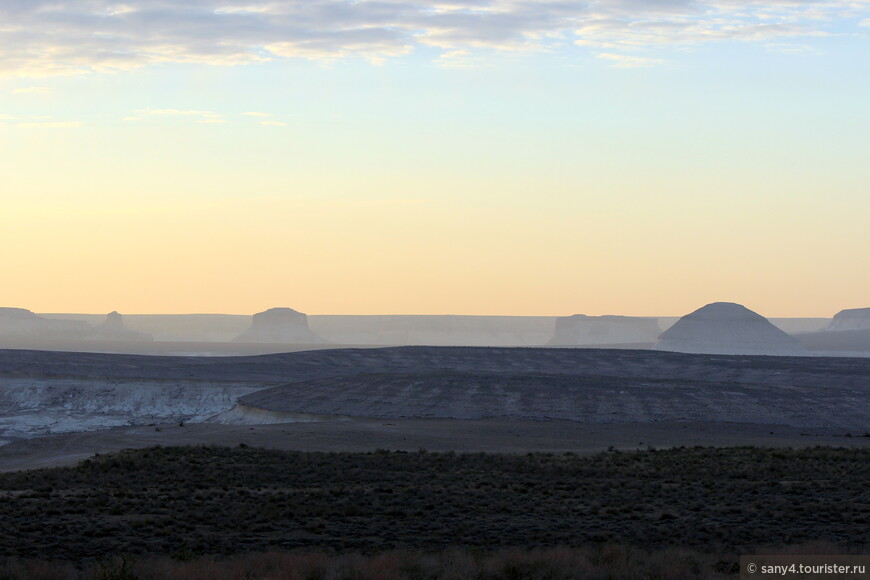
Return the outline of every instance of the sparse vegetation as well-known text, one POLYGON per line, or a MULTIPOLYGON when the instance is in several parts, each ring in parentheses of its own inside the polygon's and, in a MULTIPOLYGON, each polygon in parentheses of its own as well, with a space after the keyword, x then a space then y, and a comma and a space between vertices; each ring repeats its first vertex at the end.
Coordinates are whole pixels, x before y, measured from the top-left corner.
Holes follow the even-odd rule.
MULTIPOLYGON (((622 545, 608 544, 578 548, 561 547, 540 550, 506 549, 487 551, 464 548, 452 548, 433 553, 404 549, 366 555, 354 552, 340 554, 321 550, 299 550, 284 552, 251 553, 230 557, 205 556, 186 559, 163 556, 117 557, 76 567, 69 563, 17 560, 0 563, 0 578, 7 580, 282 580, 496 580, 654 579, 666 580, 735 578, 738 574, 738 555, 704 553, 687 549, 671 548, 650 551, 622 545)), ((808 544, 789 548, 788 553, 832 554, 832 547, 825 544, 808 544)))
MULTIPOLYGON (((666 559, 683 552, 706 571, 714 554, 750 553, 753 548, 825 541, 838 549, 867 549, 870 523, 870 450, 819 448, 796 450, 744 448, 696 448, 578 456, 573 454, 470 454, 380 451, 366 454, 273 451, 239 446, 235 448, 154 448, 92 457, 76 467, 0 474, 0 557, 69 561, 90 574, 100 572, 94 565, 123 553, 131 556, 124 572, 144 578, 141 566, 167 565, 153 555, 175 556, 173 568, 218 566, 204 555, 234 555, 238 563, 253 552, 281 551, 282 555, 260 555, 264 559, 303 558, 292 550, 314 549, 318 558, 368 566, 398 561, 445 567, 450 557, 473 563, 478 578, 560 578, 545 561, 590 558, 606 545, 623 552, 626 567, 639 549, 666 559), (491 571, 513 553, 515 573, 491 571)), ((396 570, 380 577, 358 573, 355 578, 459 578, 446 572, 405 572, 396 570)), ((15 576, 10 567, 26 565, 19 561, 0 566, 0 578, 68 578, 62 574, 15 576)), ((212 574, 158 577, 235 578, 212 574)))

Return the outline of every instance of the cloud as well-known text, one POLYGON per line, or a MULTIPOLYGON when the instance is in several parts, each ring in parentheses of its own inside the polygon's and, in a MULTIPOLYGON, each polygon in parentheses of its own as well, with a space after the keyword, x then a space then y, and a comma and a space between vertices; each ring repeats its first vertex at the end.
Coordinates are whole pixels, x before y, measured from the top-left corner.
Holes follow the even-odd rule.
POLYGON ((791 43, 769 43, 764 46, 770 51, 795 55, 818 54, 818 52, 814 47, 805 44, 791 43))
POLYGON ((26 128, 73 128, 82 126, 84 123, 79 121, 65 122, 54 122, 50 121, 48 122, 28 122, 18 123, 17 127, 26 128))
POLYGON ((201 124, 220 124, 225 123, 224 117, 221 113, 205 110, 191 110, 168 108, 170 109, 142 109, 134 111, 122 120, 126 122, 137 122, 142 121, 149 117, 167 117, 185 119, 201 124))
POLYGON ((19 88, 14 90, 13 89, 13 93, 20 94, 32 94, 43 95, 52 93, 53 89, 49 87, 37 86, 32 87, 19 88))
MULTIPOLYGON (((208 110, 166 108, 164 109, 138 109, 122 119, 126 122, 141 122, 153 117, 165 117, 183 119, 200 124, 223 124, 227 122, 224 114, 208 110)), ((266 112, 251 111, 241 113, 241 116, 258 119, 259 124, 266 126, 287 126, 285 122, 269 119, 274 115, 266 112)))
POLYGON ((662 63, 664 60, 621 54, 603 53, 597 55, 597 58, 611 61, 614 66, 621 68, 630 68, 647 67, 662 63))
POLYGON ((82 126, 85 123, 78 121, 59 121, 53 120, 51 116, 39 115, 16 116, 14 115, 0 114, 0 123, 5 122, 15 122, 19 128, 70 128, 82 126))
POLYGON ((467 61, 455 56, 490 51, 553 51, 578 46, 608 53, 726 41, 768 44, 840 33, 867 25, 870 14, 870 0, 309 0, 54 0, 5 0, 0 3, 0 75, 33 77, 123 70, 159 63, 205 63, 215 65, 234 65, 292 58, 328 61, 344 58, 361 58, 378 64, 410 53, 420 47, 441 47, 440 65, 467 61))
POLYGON ((460 49, 446 52, 441 54, 435 61, 437 65, 447 68, 473 68, 477 63, 472 52, 466 50, 460 49))
POLYGON ((157 116, 177 116, 188 117, 221 118, 221 114, 212 111, 190 110, 168 109, 143 109, 135 112, 142 114, 157 116))

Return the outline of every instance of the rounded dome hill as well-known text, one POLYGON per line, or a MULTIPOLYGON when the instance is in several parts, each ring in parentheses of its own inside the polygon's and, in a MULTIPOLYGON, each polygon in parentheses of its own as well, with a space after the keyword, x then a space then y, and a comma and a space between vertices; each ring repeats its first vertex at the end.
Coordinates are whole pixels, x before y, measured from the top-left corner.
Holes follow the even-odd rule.
POLYGON ((739 304, 724 302, 716 302, 705 306, 683 317, 669 329, 662 334, 654 346, 654 350, 704 354, 799 356, 808 354, 796 339, 779 329, 762 316, 739 304))

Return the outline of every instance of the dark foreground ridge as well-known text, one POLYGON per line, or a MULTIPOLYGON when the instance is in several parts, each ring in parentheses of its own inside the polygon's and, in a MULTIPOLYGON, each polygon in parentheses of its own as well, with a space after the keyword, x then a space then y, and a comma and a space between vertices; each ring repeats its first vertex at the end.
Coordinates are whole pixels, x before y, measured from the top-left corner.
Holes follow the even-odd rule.
POLYGON ((510 546, 529 549, 612 543, 654 549, 679 546, 704 551, 729 550, 750 554, 753 547, 785 545, 820 540, 851 549, 870 548, 870 450, 814 448, 797 451, 750 448, 690 448, 626 453, 607 452, 591 456, 567 454, 466 454, 417 452, 307 453, 246 448, 183 447, 145 449, 95 457, 76 466, 0 475, 0 556, 82 561, 120 554, 229 554, 306 547, 373 552, 397 548, 441 550, 454 545, 492 550, 510 546))

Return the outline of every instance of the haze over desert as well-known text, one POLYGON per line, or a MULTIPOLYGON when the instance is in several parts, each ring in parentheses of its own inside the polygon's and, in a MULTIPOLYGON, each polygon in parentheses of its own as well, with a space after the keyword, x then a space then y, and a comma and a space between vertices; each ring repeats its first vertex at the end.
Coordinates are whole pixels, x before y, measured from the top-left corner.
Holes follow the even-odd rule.
POLYGON ((870 72, 870 0, 124 0, 0 0, 0 580, 753 580, 810 570, 806 578, 866 578, 870 560, 870 72))

